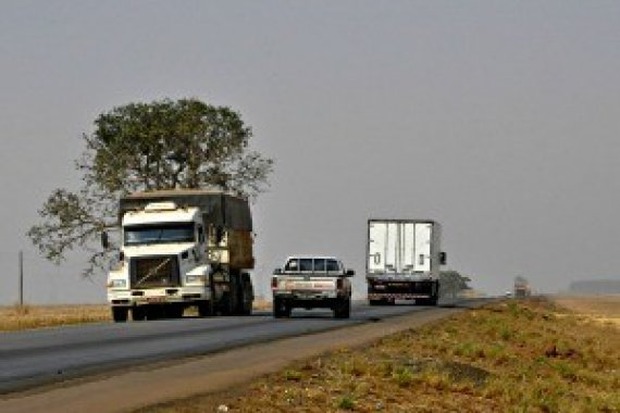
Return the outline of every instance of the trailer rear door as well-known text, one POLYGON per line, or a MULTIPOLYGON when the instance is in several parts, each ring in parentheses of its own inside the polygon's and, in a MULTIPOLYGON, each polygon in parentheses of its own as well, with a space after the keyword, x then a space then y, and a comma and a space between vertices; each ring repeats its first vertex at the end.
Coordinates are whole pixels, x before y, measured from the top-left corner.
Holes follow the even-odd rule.
POLYGON ((432 224, 428 223, 415 223, 415 250, 414 271, 419 272, 429 272, 431 269, 431 246, 432 224))
POLYGON ((429 272, 431 268, 431 249, 432 223, 424 222, 400 221, 388 221, 370 220, 369 224, 368 239, 368 255, 367 268, 369 274, 410 274, 414 272, 429 272))

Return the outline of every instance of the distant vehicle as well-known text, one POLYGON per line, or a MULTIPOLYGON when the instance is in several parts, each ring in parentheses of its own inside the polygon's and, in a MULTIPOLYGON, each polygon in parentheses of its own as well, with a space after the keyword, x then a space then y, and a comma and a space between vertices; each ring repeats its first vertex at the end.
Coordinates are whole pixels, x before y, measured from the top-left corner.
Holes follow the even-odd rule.
POLYGON ((356 273, 352 270, 346 269, 339 259, 329 256, 292 256, 287 258, 286 262, 283 267, 274 270, 271 285, 273 297, 273 313, 275 318, 290 317, 292 308, 328 308, 332 309, 335 318, 349 318, 351 309, 351 296, 352 292, 350 278, 356 273))
POLYGON ((531 296, 531 289, 529 283, 527 279, 521 276, 516 276, 514 282, 514 296, 517 298, 523 298, 531 296))
MULTIPOLYGON (((251 313, 254 296, 249 270, 254 268, 252 222, 248 200, 220 191, 186 190, 169 190, 136 193, 120 198, 119 221, 121 233, 119 265, 108 274, 107 295, 114 321, 125 322, 130 312, 133 320, 153 319, 167 317, 181 317, 186 307, 196 306, 201 317, 217 313, 225 315, 251 313)), ((108 248, 108 234, 102 233, 103 248, 108 248)))
POLYGON ((506 291, 505 293, 505 297, 509 298, 512 297, 513 294, 512 291, 506 291))
POLYGON ((394 304, 396 300, 415 300, 415 304, 437 305, 440 293, 440 266, 446 264, 446 254, 440 250, 441 228, 439 223, 433 220, 407 219, 369 219, 368 224, 366 274, 368 289, 368 299, 370 305, 379 305, 394 304))

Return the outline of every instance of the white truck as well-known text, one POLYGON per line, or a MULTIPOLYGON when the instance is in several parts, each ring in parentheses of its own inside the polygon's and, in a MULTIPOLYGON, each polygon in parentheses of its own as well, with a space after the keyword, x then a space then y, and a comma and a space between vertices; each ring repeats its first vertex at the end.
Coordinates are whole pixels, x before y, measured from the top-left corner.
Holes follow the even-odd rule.
POLYGON ((415 300, 415 304, 437 305, 440 293, 440 266, 446 264, 446 254, 440 250, 441 228, 439 223, 432 220, 422 219, 369 219, 368 226, 366 272, 369 305, 376 305, 394 304, 396 300, 415 300))
POLYGON ((275 318, 290 317, 292 308, 331 308, 335 318, 349 318, 351 307, 351 283, 349 278, 356 274, 353 270, 345 268, 341 261, 335 257, 323 256, 292 256, 287 258, 285 265, 281 268, 275 269, 271 285, 273 297, 273 313, 275 318))
MULTIPOLYGON (((181 317, 186 308, 194 306, 201 317, 214 314, 233 315, 246 315, 251 313, 254 296, 249 270, 254 268, 252 222, 248 200, 220 191, 192 190, 169 190, 135 193, 121 198, 119 206, 120 246, 118 265, 108 273, 107 296, 115 322, 125 322, 130 312, 133 320, 181 317)), ((108 234, 104 232, 101 237, 104 248, 109 248, 108 234)))

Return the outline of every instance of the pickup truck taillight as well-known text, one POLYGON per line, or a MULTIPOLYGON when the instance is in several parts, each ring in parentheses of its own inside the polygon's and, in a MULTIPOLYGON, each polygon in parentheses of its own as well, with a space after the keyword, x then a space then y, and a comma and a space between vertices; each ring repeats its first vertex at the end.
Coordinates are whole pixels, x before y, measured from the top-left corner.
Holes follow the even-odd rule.
POLYGON ((272 277, 271 284, 271 288, 273 289, 277 289, 278 287, 278 278, 276 277, 272 277))
POLYGON ((337 278, 336 287, 339 291, 340 290, 344 288, 344 280, 342 278, 339 278, 338 280, 337 278))

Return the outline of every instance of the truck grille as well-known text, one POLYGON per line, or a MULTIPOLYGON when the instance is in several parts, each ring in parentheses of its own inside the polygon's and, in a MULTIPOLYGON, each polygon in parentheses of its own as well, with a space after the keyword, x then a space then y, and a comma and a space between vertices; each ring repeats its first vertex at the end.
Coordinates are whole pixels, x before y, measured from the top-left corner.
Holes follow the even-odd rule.
POLYGON ((134 288, 154 288, 178 286, 180 283, 178 261, 176 256, 154 256, 152 257, 146 257, 132 258, 130 261, 131 287, 134 288))

